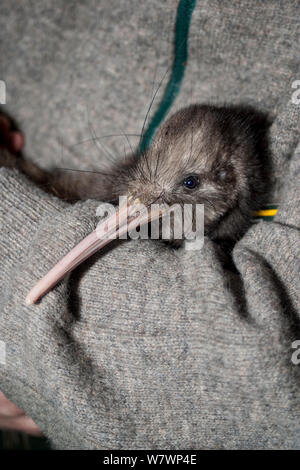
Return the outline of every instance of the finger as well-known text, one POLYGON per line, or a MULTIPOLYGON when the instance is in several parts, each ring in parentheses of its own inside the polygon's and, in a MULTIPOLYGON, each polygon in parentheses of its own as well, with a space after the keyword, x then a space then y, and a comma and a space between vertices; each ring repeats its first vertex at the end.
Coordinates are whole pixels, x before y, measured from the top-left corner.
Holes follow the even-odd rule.
POLYGON ((0 429, 7 430, 23 432, 31 435, 38 436, 42 436, 42 433, 38 427, 33 421, 32 419, 24 415, 16 417, 0 417, 0 429))
POLYGON ((7 399, 4 394, 0 391, 0 415, 7 416, 16 416, 24 414, 24 412, 19 408, 7 399))
POLYGON ((18 131, 11 130, 11 124, 8 118, 4 115, 0 115, 0 135, 1 145, 7 146, 11 152, 19 152, 23 148, 24 144, 24 137, 22 133, 18 131))
POLYGON ((17 131, 11 131, 13 132, 9 132, 7 139, 8 146, 11 151, 14 152, 18 152, 23 148, 24 144, 24 139, 23 134, 17 131))

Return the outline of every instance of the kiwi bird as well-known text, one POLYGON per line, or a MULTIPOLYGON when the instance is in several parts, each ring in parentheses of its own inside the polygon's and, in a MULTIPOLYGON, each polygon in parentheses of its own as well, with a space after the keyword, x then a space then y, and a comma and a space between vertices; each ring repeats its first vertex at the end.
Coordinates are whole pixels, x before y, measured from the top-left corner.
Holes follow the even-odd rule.
MULTIPOLYGON (((265 203, 268 185, 269 166, 267 134, 269 122, 265 114, 246 106, 216 106, 195 104, 177 111, 162 124, 147 150, 130 154, 124 162, 112 164, 110 170, 91 172, 46 172, 24 158, 16 159, 16 166, 39 185, 57 196, 70 201, 91 198, 101 201, 114 202, 121 196, 126 197, 127 202, 119 207, 114 215, 107 219, 57 263, 33 288, 26 297, 26 304, 32 304, 48 291, 61 279, 79 264, 113 239, 137 227, 162 218, 166 207, 203 204, 204 208, 204 234, 214 240, 238 240, 245 232, 251 223, 251 214, 265 203), (150 210, 154 203, 156 210, 150 210), (142 203, 144 210, 140 209, 142 203)), ((180 240, 186 235, 180 232, 180 240)), ((173 230, 171 237, 176 241, 173 230)), ((192 214, 191 227, 194 222, 192 214)))

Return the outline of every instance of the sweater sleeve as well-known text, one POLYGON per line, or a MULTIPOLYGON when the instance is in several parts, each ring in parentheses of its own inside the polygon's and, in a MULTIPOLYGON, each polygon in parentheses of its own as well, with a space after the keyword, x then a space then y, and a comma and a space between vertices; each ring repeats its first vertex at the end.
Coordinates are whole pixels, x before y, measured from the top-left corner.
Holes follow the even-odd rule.
MULTIPOLYGON (((64 442, 65 435, 71 440, 73 448, 77 446, 78 437, 61 417, 61 410, 52 394, 54 390, 61 389, 67 398, 69 388, 76 389, 79 385, 72 382, 68 368, 68 360, 62 368, 63 357, 69 357, 69 341, 64 330, 70 322, 66 301, 69 287, 67 281, 63 281, 57 289, 59 300, 54 302, 52 292, 46 301, 47 307, 28 309, 24 304, 26 293, 45 272, 82 238, 91 231, 95 213, 96 203, 92 201, 88 204, 72 206, 39 190, 17 171, 1 168, 0 173, 0 266, 0 316, 0 388, 7 397, 33 418, 47 436, 57 435, 57 442, 64 442)), ((84 448, 82 441, 79 448, 84 448)))
MULTIPOLYGON (((260 316, 261 312, 265 312, 264 321, 272 323, 287 321, 287 312, 296 325, 299 321, 300 302, 299 293, 300 225, 300 214, 299 210, 300 198, 300 186, 299 182, 300 168, 300 146, 298 145, 292 155, 278 211, 272 222, 260 222, 251 228, 244 238, 236 246, 234 252, 235 263, 242 276, 248 308, 255 318, 260 316)), ((298 339, 299 332, 294 328, 292 335, 294 339, 298 339)))

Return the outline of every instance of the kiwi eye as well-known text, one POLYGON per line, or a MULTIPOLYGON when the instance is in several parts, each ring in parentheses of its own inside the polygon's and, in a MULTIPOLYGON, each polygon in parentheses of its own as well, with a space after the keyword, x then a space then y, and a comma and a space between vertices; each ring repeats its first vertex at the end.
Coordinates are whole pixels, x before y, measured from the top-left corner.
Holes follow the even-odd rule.
POLYGON ((182 185, 188 189, 194 189, 199 186, 199 179, 198 177, 194 175, 189 175, 191 176, 187 176, 183 181, 182 185))
POLYGON ((225 169, 221 169, 218 174, 219 178, 222 180, 226 179, 227 175, 227 171, 225 169))

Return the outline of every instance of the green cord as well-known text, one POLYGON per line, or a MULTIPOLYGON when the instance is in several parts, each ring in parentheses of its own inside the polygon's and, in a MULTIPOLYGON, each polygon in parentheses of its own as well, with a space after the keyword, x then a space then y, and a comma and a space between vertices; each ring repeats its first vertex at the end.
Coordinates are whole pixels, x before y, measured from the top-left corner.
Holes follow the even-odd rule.
MULTIPOLYGON (((180 89, 183 78, 188 57, 188 37, 190 24, 193 11, 197 0, 180 0, 177 10, 174 41, 174 57, 171 75, 162 99, 157 110, 152 118, 147 129, 143 134, 139 147, 139 151, 140 153, 146 150, 149 146, 151 140, 156 130, 163 120, 167 112, 173 103, 180 89)), ((257 211, 262 213, 261 214, 257 213, 253 216, 256 220, 263 219, 263 220, 272 221, 275 215, 263 215, 262 211, 257 211)), ((262 210, 277 209, 278 205, 273 204, 262 208, 262 210)))
POLYGON ((172 72, 170 78, 159 106, 142 138, 139 148, 139 152, 142 152, 147 149, 154 134, 157 128, 161 123, 176 97, 180 89, 181 83, 183 78, 188 57, 188 37, 191 18, 197 0, 180 0, 177 10, 175 29, 174 46, 174 58, 172 68, 172 72))

